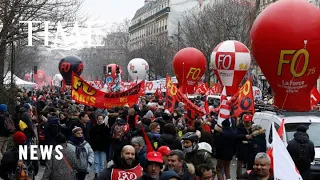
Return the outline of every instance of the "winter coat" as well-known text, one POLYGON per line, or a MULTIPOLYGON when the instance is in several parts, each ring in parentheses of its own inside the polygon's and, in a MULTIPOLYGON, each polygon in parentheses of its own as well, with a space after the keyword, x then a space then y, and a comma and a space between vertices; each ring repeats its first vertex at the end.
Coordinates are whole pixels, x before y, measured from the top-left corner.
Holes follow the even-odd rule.
MULTIPOLYGON (((261 178, 256 174, 254 170, 247 172, 240 176, 238 180, 260 180, 261 178)), ((274 180, 273 176, 271 176, 266 180, 274 180)))
POLYGON ((72 135, 72 125, 71 121, 67 118, 63 120, 60 120, 61 133, 65 135, 68 141, 72 135))
MULTIPOLYGON (((85 148, 88 155, 88 163, 89 163, 87 168, 87 172, 90 172, 90 166, 93 165, 94 161, 94 153, 89 143, 86 143, 85 139, 81 144, 85 143, 87 144, 83 147, 85 148)), ((75 157, 76 155, 76 146, 73 144, 69 142, 67 143, 67 147, 69 147, 72 151, 73 152, 74 152, 75 157)))
MULTIPOLYGON (((195 176, 194 178, 194 175, 189 172, 188 167, 186 163, 183 163, 183 174, 181 175, 179 175, 182 180, 194 180, 195 176)), ((166 164, 164 171, 169 171, 168 167, 166 164)))
POLYGON ((161 134, 160 138, 159 139, 158 147, 164 146, 168 146, 171 150, 177 149, 182 150, 182 145, 180 139, 177 138, 177 137, 170 134, 161 134))
POLYGON ((190 163, 194 165, 194 167, 196 167, 201 164, 209 164, 213 167, 215 167, 214 165, 214 161, 209 152, 205 150, 198 150, 198 145, 195 146, 197 146, 196 149, 189 153, 186 153, 185 156, 185 161, 186 163, 190 163))
MULTIPOLYGON (((19 120, 21 120, 25 123, 26 123, 28 127, 24 129, 24 133, 27 137, 27 139, 30 139, 35 136, 35 134, 33 130, 33 126, 31 118, 29 113, 28 113, 26 108, 22 107, 19 109, 20 115, 20 116, 17 123, 19 123, 19 120)), ((19 127, 18 125, 17 127, 19 127)))
POLYGON ((224 128, 221 133, 219 139, 218 143, 216 147, 217 159, 226 160, 232 160, 233 157, 235 153, 236 144, 237 134, 230 128, 224 128))
POLYGON ((266 143, 265 129, 260 129, 262 130, 257 130, 252 133, 253 134, 253 138, 251 141, 247 141, 249 142, 249 154, 247 164, 247 169, 253 169, 254 160, 257 153, 258 154, 260 152, 266 152, 267 148, 266 143))
POLYGON ((10 134, 7 130, 4 125, 5 121, 6 116, 7 117, 12 119, 12 118, 8 112, 2 112, 4 113, 0 113, 0 137, 9 137, 10 134))
POLYGON ((94 151, 98 151, 105 152, 107 149, 110 142, 110 130, 104 123, 100 125, 96 124, 93 127, 90 131, 91 146, 93 150, 94 151))
POLYGON ((236 132, 239 138, 238 139, 236 142, 236 156, 238 159, 239 160, 245 162, 248 160, 249 151, 250 147, 250 144, 248 143, 246 144, 241 141, 245 141, 243 140, 250 142, 250 140, 246 140, 246 135, 250 135, 251 133, 251 127, 248 131, 245 127, 243 123, 242 123, 238 125, 236 129, 236 132))
POLYGON ((146 154, 146 146, 144 146, 138 153, 138 158, 140 165, 144 168, 146 168, 147 163, 146 156, 147 152, 146 154))
POLYGON ((294 139, 290 140, 288 144, 287 149, 293 160, 303 179, 310 179, 311 174, 310 163, 313 162, 315 155, 314 146, 313 142, 309 140, 309 137, 307 133, 301 132, 296 132, 294 135, 294 139), (302 147, 305 146, 305 148, 306 152, 301 152, 301 147, 302 147), (300 158, 301 155, 306 158, 300 158))
MULTIPOLYGON (((4 153, 0 165, 0 177, 5 180, 10 180, 9 176, 8 178, 9 173, 15 172, 17 167, 17 163, 19 159, 19 149, 17 146, 12 149, 4 153)), ((27 160, 23 162, 28 166, 30 166, 30 173, 32 169, 33 173, 34 176, 38 175, 39 165, 37 160, 31 160, 33 161, 27 160)), ((30 158, 30 149, 28 149, 27 153, 28 151, 27 157, 30 158)))
POLYGON ((61 144, 64 148, 60 151, 62 152, 65 159, 59 160, 58 161, 55 157, 57 154, 54 150, 52 154, 51 160, 47 161, 46 166, 46 168, 43 175, 42 180, 61 180, 68 179, 72 180, 76 179, 75 175, 76 161, 75 153, 68 147, 66 143, 65 144, 61 144), (68 161, 72 169, 69 168, 65 161, 65 160, 68 161))
POLYGON ((44 131, 45 139, 44 141, 46 145, 56 145, 55 138, 56 140, 56 135, 61 132, 61 129, 59 123, 59 118, 55 117, 49 117, 47 122, 45 122, 44 127, 44 131))
POLYGON ((158 147, 159 149, 159 139, 161 135, 159 133, 147 132, 148 139, 149 139, 155 151, 156 150, 157 150, 158 147), (156 144, 156 143, 158 143, 157 147, 156 144))

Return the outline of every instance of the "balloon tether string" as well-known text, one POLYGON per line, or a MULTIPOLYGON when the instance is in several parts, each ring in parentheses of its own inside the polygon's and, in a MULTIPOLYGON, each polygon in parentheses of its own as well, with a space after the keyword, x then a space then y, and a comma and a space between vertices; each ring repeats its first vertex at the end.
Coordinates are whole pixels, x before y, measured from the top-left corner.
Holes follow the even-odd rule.
MULTIPOLYGON (((291 91, 291 86, 293 83, 293 79, 295 78, 294 75, 289 83, 289 88, 287 92, 282 106, 281 108, 282 110, 284 106, 288 96, 290 89, 291 91)), ((300 55, 297 66, 296 67, 295 71, 297 71, 297 70, 299 66, 302 55, 300 55)), ((304 49, 306 49, 307 41, 308 40, 304 40, 304 49)))

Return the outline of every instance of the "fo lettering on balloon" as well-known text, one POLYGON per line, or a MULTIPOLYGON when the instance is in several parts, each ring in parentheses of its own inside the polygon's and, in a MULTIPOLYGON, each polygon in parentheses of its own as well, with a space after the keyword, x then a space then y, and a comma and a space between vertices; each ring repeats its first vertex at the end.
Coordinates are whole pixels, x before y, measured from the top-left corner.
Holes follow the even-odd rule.
POLYGON ((183 94, 194 94, 195 88, 205 71, 206 67, 206 59, 202 52, 194 48, 189 47, 187 48, 181 49, 180 51, 176 53, 173 60, 172 65, 179 84, 179 87, 183 94))
POLYGON ((310 93, 315 84, 320 72, 320 53, 319 49, 320 43, 320 18, 319 9, 312 4, 306 1, 296 0, 279 1, 269 6, 260 13, 253 25, 250 36, 251 38, 253 55, 274 92, 274 104, 281 109, 289 111, 307 111, 311 110, 310 93))
POLYGON ((250 52, 248 48, 243 44, 241 42, 232 40, 228 40, 221 43, 217 45, 212 53, 211 58, 211 65, 213 70, 219 81, 222 85, 226 87, 227 95, 232 96, 238 92, 239 86, 245 75, 250 66, 251 60, 250 52))
POLYGON ((72 72, 80 76, 84 68, 84 67, 83 63, 79 57, 75 56, 68 56, 63 58, 62 58, 59 63, 59 69, 60 73, 62 76, 66 84, 67 85, 71 85, 72 81, 72 72))

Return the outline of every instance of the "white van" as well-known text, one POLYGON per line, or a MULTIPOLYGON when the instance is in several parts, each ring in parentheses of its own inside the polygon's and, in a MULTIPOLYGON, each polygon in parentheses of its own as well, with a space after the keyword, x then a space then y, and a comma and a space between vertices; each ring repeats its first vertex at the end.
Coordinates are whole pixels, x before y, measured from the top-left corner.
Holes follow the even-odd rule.
POLYGON ((283 141, 286 146, 290 140, 294 138, 294 133, 296 132, 296 128, 300 125, 304 125, 308 128, 307 132, 310 140, 314 143, 315 149, 315 160, 312 164, 311 169, 312 174, 314 179, 320 179, 320 112, 281 112, 265 111, 257 112, 254 114, 253 121, 255 124, 259 124, 266 129, 266 135, 267 147, 271 147, 272 139, 272 124, 274 124, 275 128, 278 130, 283 119, 284 119, 284 132, 283 141))

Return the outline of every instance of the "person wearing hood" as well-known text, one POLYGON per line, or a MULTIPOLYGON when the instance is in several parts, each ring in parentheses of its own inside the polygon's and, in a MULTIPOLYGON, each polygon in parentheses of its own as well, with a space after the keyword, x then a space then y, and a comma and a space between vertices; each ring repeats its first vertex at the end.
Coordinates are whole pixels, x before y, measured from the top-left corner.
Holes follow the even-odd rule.
POLYGON ((93 165, 94 161, 94 153, 90 145, 85 139, 84 137, 82 128, 78 127, 75 127, 72 131, 73 134, 68 142, 67 146, 72 149, 73 152, 75 153, 77 161, 79 162, 83 162, 83 159, 80 158, 83 156, 80 156, 82 152, 83 148, 85 150, 87 157, 85 160, 87 161, 87 165, 86 170, 82 169, 76 169, 77 172, 76 173, 77 180, 84 180, 86 175, 90 172, 90 167, 93 165))
POLYGON ((180 150, 173 150, 169 153, 168 162, 164 170, 165 171, 172 170, 176 172, 182 180, 193 180, 194 178, 194 176, 189 172, 188 167, 185 161, 185 157, 184 153, 180 150))
POLYGON ((144 169, 146 166, 146 162, 147 164, 146 157, 146 147, 145 142, 143 138, 144 137, 138 136, 131 138, 131 144, 135 149, 135 150, 138 155, 137 159, 138 159, 140 164, 144 169))
POLYGON ((161 135, 159 139, 158 146, 158 147, 163 146, 167 146, 171 149, 182 149, 181 141, 177 138, 177 135, 175 127, 172 123, 167 123, 169 124, 164 125, 163 129, 163 133, 161 135))
POLYGON ((113 161, 114 163, 103 170, 99 175, 97 179, 98 180, 115 180, 124 179, 129 176, 129 175, 134 178, 131 179, 136 179, 142 176, 142 172, 143 168, 141 167, 137 158, 136 159, 137 155, 133 146, 129 145, 124 145, 119 151, 115 152, 115 154, 113 157, 113 161))
MULTIPOLYGON (((25 103, 19 110, 20 114, 19 120, 23 121, 27 126, 26 127, 22 129, 19 127, 20 130, 25 134, 27 138, 26 143, 28 145, 32 144, 31 143, 32 138, 36 136, 35 135, 33 128, 32 120, 30 115, 32 110, 32 108, 30 104, 29 103, 25 103)), ((20 124, 20 122, 17 123, 20 124)))
MULTIPOLYGON (((254 161, 256 154, 257 154, 261 152, 266 152, 267 148, 266 143, 266 139, 265 130, 261 125, 257 124, 253 124, 251 128, 252 134, 253 139, 251 140, 249 144, 250 146, 249 151, 249 155, 247 163, 247 170, 251 170, 253 169, 254 161)), ((244 143, 246 143, 245 141, 244 143)))
POLYGON ((161 170, 163 163, 164 163, 162 158, 162 154, 158 152, 149 152, 146 157, 146 167, 143 174, 140 178, 137 178, 137 180, 159 180, 161 175, 161 170))
POLYGON ((55 139, 56 141, 56 135, 61 132, 60 124, 60 120, 56 114, 52 112, 51 111, 50 116, 48 113, 48 120, 44 125, 44 132, 45 138, 44 143, 47 145, 56 145, 55 139))
POLYGON ((182 136, 183 144, 182 148, 185 155, 185 161, 194 165, 194 167, 196 167, 201 164, 209 164, 213 167, 214 167, 214 163, 213 159, 208 151, 206 150, 200 149, 199 151, 199 147, 198 142, 199 138, 197 134, 193 132, 188 132, 182 136))
POLYGON ((175 171, 171 170, 170 171, 166 171, 162 173, 160 180, 182 180, 180 177, 175 171))
POLYGON ((104 121, 104 116, 100 113, 97 117, 96 123, 90 131, 91 146, 94 152, 94 166, 95 178, 97 178, 99 173, 103 171, 104 167, 104 162, 106 158, 106 152, 108 148, 110 145, 110 129, 106 125, 104 121))
POLYGON ((294 139, 290 140, 288 144, 287 149, 293 160, 303 179, 307 180, 311 179, 311 165, 310 163, 314 161, 315 153, 314 146, 313 142, 309 140, 309 137, 307 133, 308 128, 304 125, 300 125, 297 127, 297 131, 294 135, 294 139))

